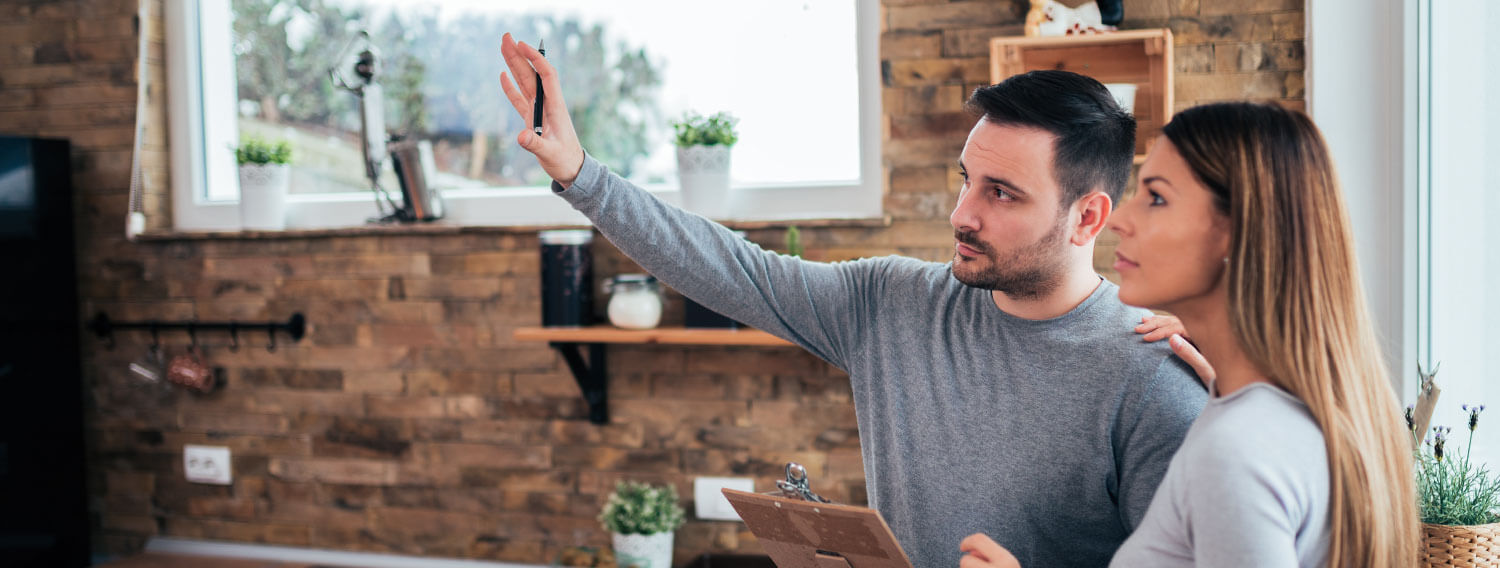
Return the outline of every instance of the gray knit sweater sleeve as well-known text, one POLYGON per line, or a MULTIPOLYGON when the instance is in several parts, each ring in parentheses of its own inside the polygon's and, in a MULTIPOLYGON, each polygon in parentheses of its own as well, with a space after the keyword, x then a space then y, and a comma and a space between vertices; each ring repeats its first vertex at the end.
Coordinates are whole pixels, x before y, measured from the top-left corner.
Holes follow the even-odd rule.
POLYGON ((797 344, 834 365, 847 369, 849 334, 861 328, 860 299, 874 280, 868 276, 883 264, 878 259, 834 264, 811 262, 765 250, 741 238, 723 226, 670 205, 617 176, 592 157, 588 155, 573 185, 565 190, 554 182, 552 189, 593 222, 600 233, 625 254, 664 283, 714 311, 797 344))

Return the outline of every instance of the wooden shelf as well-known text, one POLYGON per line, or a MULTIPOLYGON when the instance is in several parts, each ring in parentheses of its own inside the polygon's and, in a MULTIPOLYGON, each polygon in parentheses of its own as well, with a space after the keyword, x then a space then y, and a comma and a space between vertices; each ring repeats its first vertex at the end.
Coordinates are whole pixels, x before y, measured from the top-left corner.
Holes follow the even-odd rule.
POLYGON ((580 343, 691 345, 782 346, 793 346, 790 342, 756 329, 726 329, 667 327, 647 330, 629 330, 608 326, 589 326, 585 327, 532 327, 515 329, 513 338, 520 341, 543 341, 551 343, 580 343))
POLYGON ((1149 148, 1173 113, 1173 43, 1171 31, 1167 29, 1122 30, 1106 34, 1048 37, 997 37, 990 40, 991 83, 998 83, 1011 76, 1035 70, 1053 69, 1070 71, 1095 78, 1103 83, 1132 83, 1137 85, 1133 113, 1138 121, 1135 165, 1142 163, 1149 148))
POLYGON ((532 327, 515 329, 513 338, 520 341, 535 341, 546 342, 561 354, 578 384, 582 395, 589 407, 589 420, 595 424, 608 424, 608 380, 606 344, 712 345, 719 346, 761 346, 786 347, 794 344, 759 330, 668 327, 648 330, 627 330, 609 326, 589 326, 585 327, 532 327), (588 358, 583 357, 585 348, 588 352, 588 358))

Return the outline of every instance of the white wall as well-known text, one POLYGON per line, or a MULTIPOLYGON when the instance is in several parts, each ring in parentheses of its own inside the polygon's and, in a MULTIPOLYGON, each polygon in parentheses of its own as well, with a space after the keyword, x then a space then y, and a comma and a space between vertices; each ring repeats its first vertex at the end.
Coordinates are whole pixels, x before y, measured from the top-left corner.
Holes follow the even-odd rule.
POLYGON ((1405 13, 1414 3, 1410 0, 1309 0, 1307 5, 1306 74, 1308 111, 1322 130, 1330 146, 1347 199, 1354 228, 1362 278, 1398 391, 1405 392, 1416 365, 1415 335, 1407 332, 1413 318, 1407 298, 1413 294, 1416 279, 1408 264, 1415 261, 1415 211, 1409 211, 1407 185, 1412 165, 1405 162, 1403 143, 1412 127, 1406 105, 1411 96, 1407 88, 1409 60, 1406 54, 1414 28, 1406 23, 1405 13))

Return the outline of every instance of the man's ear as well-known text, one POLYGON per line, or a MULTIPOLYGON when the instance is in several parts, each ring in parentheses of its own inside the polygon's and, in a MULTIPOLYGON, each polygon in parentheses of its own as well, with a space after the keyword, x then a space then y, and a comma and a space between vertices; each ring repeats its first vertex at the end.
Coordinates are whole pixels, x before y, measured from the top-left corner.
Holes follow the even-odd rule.
POLYGON ((1074 221, 1071 229, 1069 241, 1074 245, 1083 246, 1090 244, 1107 225, 1108 218, 1112 211, 1112 200, 1107 194, 1101 191, 1094 191, 1076 201, 1070 214, 1070 218, 1074 221))

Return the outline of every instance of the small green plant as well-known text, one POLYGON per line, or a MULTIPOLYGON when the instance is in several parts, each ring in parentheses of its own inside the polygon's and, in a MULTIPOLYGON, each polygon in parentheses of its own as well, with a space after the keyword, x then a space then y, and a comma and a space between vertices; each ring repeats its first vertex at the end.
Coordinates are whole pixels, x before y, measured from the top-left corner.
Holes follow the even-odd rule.
MULTIPOLYGON (((1470 460, 1474 432, 1485 406, 1462 405, 1462 409, 1469 414, 1467 447, 1461 454, 1448 447, 1450 428, 1442 426, 1433 427, 1416 454, 1416 477, 1422 522, 1443 525, 1478 525, 1500 522, 1500 479, 1481 464, 1474 464, 1470 460)), ((1408 427, 1414 427, 1412 418, 1413 408, 1407 407, 1408 427)))
POLYGON ((678 503, 679 499, 675 487, 668 485, 657 487, 637 482, 621 481, 608 498, 599 516, 600 521, 606 529, 614 533, 647 535, 674 531, 683 524, 685 513, 678 503))
POLYGON ((689 113, 681 121, 673 121, 672 125, 676 133, 675 142, 678 147, 685 147, 699 145, 717 145, 732 146, 739 140, 735 129, 738 119, 726 112, 720 112, 707 117, 697 113, 689 113))
POLYGON ((239 165, 288 164, 291 159, 291 145, 286 141, 269 142, 256 138, 245 138, 240 146, 235 149, 236 158, 239 165))
POLYGON ((803 256, 804 250, 801 242, 800 231, 796 225, 790 225, 786 230, 785 237, 787 252, 788 255, 801 258, 803 256))

